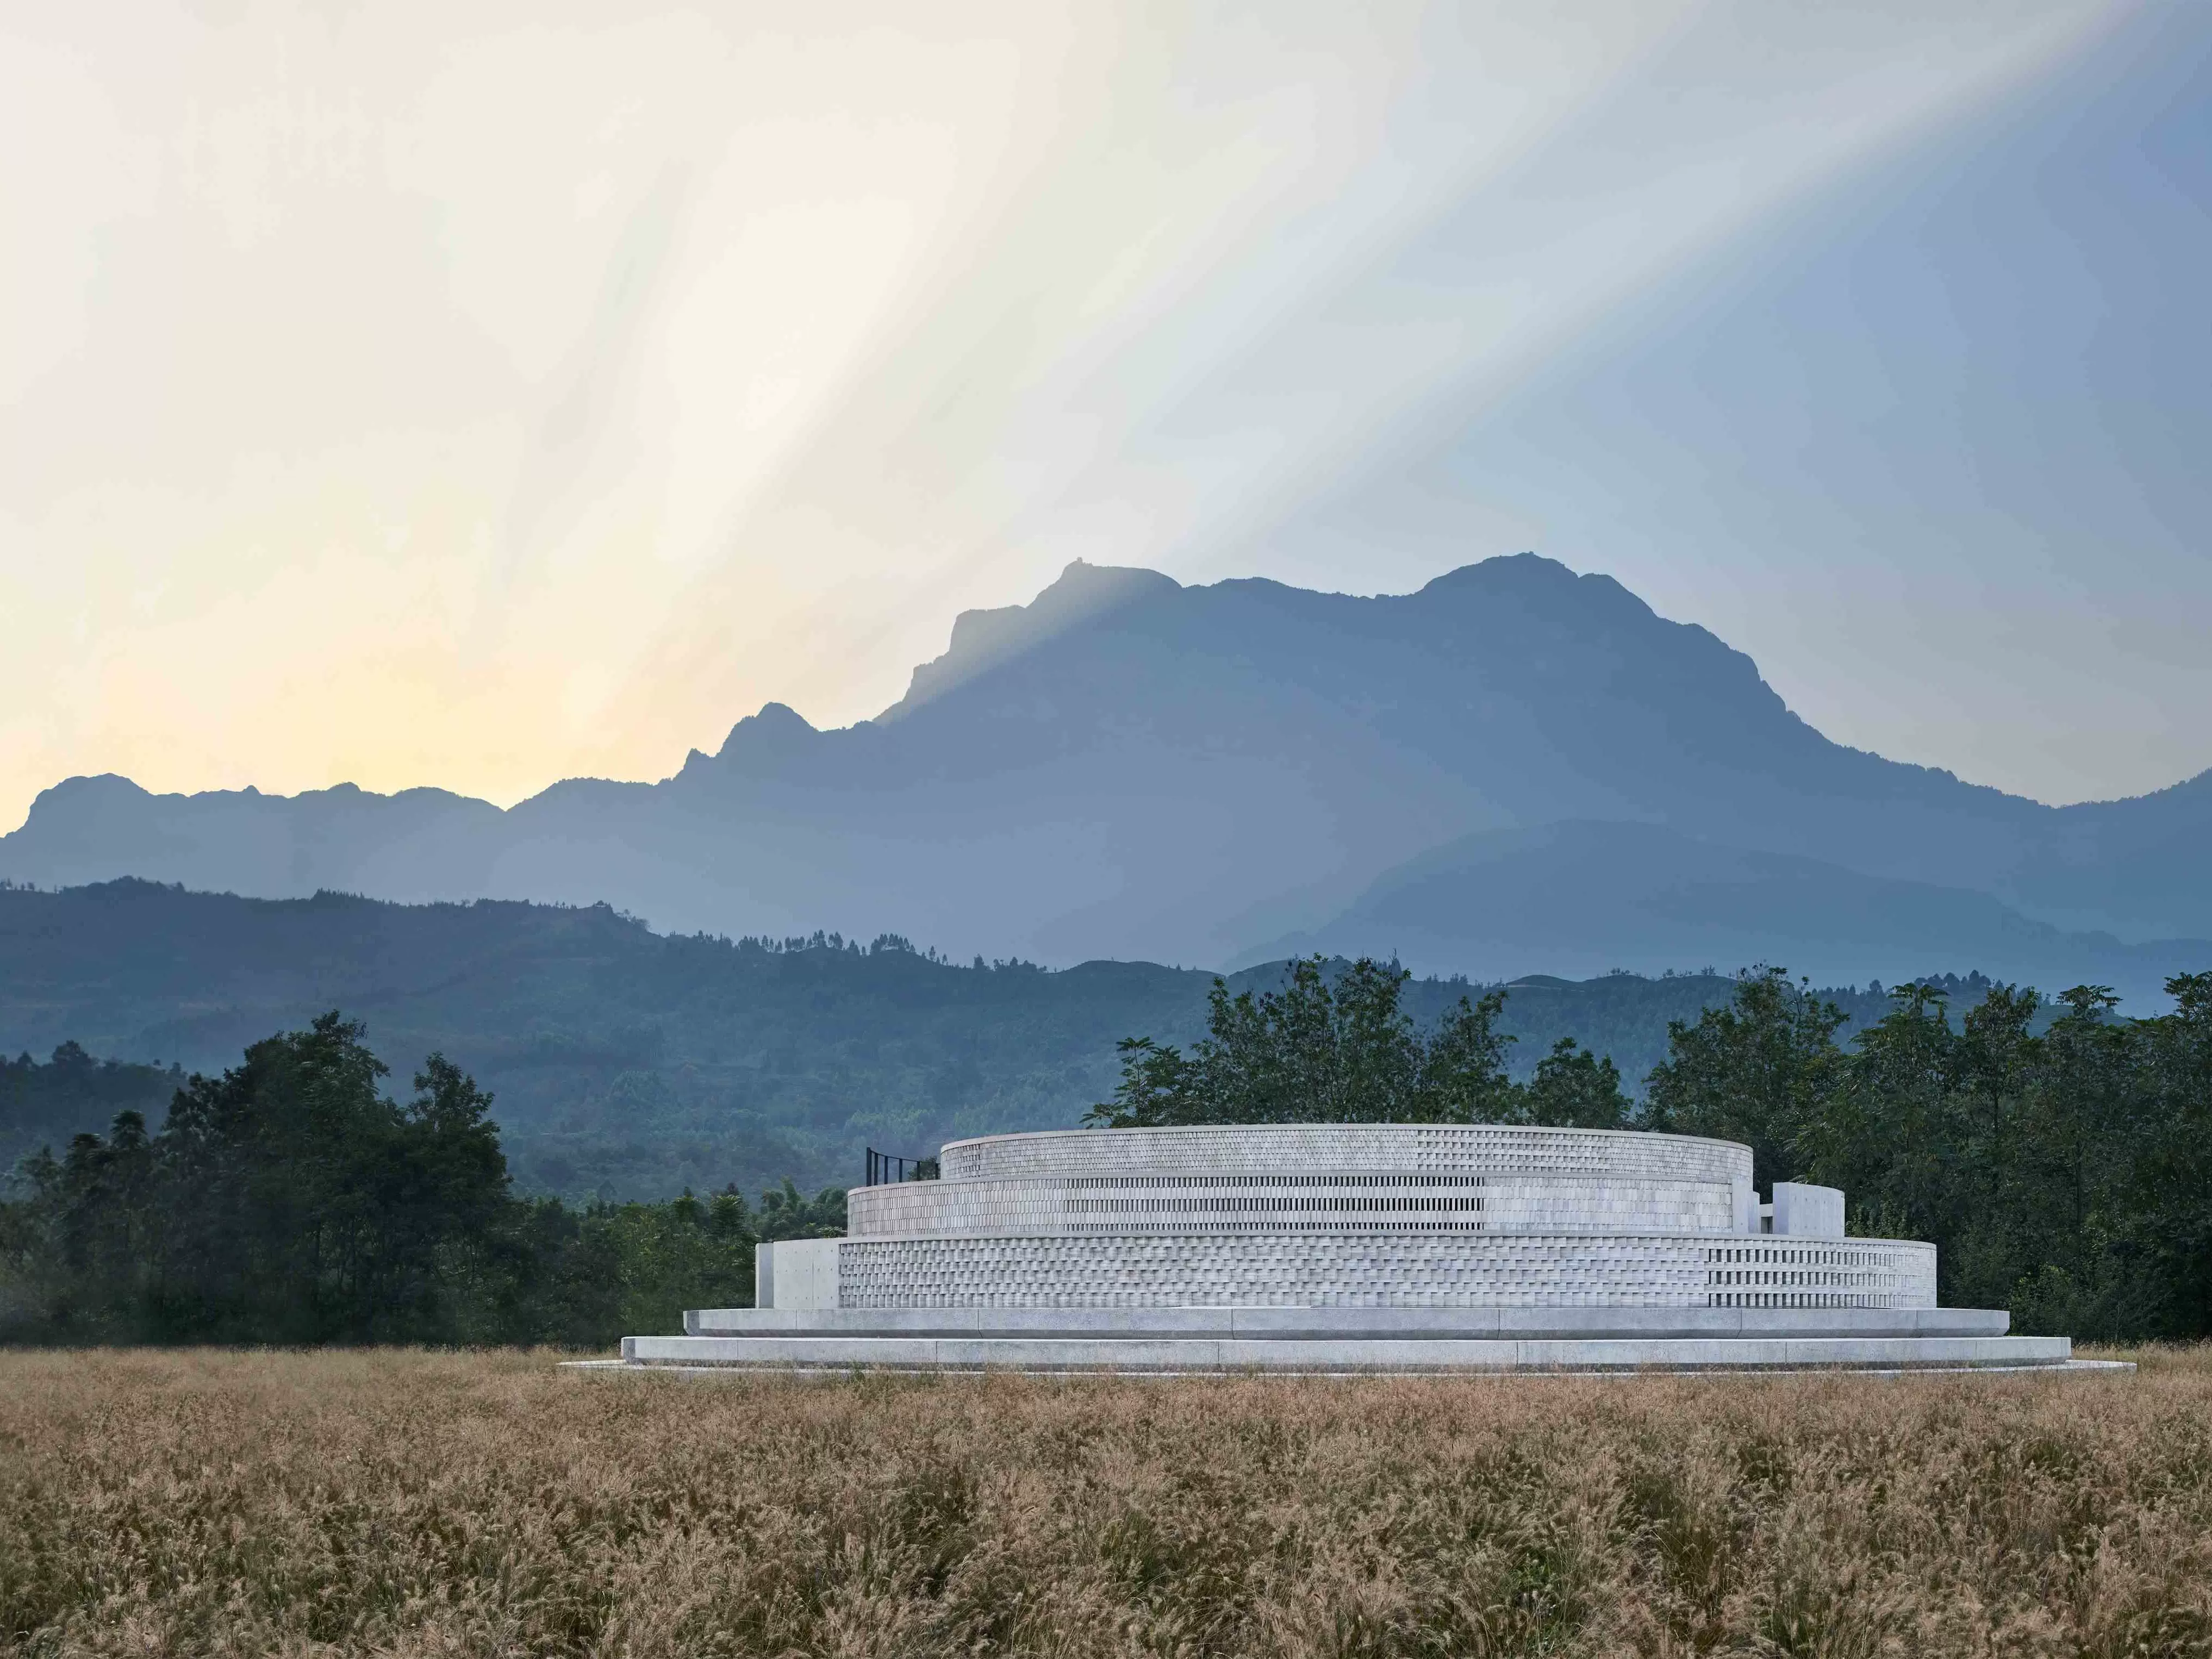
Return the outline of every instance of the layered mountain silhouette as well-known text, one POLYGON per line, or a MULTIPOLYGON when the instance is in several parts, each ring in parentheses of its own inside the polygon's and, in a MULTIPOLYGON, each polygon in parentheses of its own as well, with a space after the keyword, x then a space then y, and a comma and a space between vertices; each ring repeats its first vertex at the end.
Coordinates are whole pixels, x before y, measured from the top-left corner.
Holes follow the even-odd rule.
POLYGON ((75 778, 40 795, 23 828, 0 840, 0 876, 56 886, 129 876, 271 897, 332 889, 402 900, 503 897, 611 903, 663 927, 736 933, 890 930, 954 950, 1067 962, 1107 956, 1212 964, 1261 959, 1291 946, 1401 953, 1410 965, 1483 975, 1778 959, 1817 976, 1905 974, 1944 959, 2004 975, 2098 980, 2148 993, 2165 973, 2212 962, 2212 772, 2138 799, 2056 808, 1832 743, 1790 711, 1747 659, 1700 627, 1664 620, 1617 582, 1528 554, 1461 568, 1409 595, 1355 599, 1248 580, 1187 588, 1157 573, 1075 565, 1029 605, 962 614, 945 655, 915 670, 908 696, 872 721, 825 732, 772 702, 659 784, 568 781, 506 811, 440 791, 152 796, 120 777, 75 778))
POLYGON ((2124 987, 2131 996, 2149 995, 2166 977, 2212 962, 2212 945, 2198 939, 2126 943, 2108 932, 2068 931, 2032 919, 1984 892, 1864 874, 1835 863, 1695 840, 1650 823, 1572 821, 1465 836, 1386 873, 1343 915, 1317 931, 1279 939, 1249 954, 1255 962, 1313 951, 1392 954, 1417 968, 1447 960, 1478 977, 1502 977, 1512 964, 1540 959, 1564 975, 1661 971, 1690 963, 1728 969, 1756 962, 1816 964, 1821 975, 1849 982, 1899 979, 1900 961, 1999 963, 2002 975, 2053 990, 2086 981, 2124 987))

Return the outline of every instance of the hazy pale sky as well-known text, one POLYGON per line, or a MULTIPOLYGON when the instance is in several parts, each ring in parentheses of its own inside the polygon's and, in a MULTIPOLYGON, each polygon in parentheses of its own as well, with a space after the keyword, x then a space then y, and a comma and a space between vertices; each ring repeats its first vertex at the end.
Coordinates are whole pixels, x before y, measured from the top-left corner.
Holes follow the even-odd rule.
POLYGON ((439 785, 508 802, 565 775, 660 777, 770 697, 835 726, 890 703, 963 607, 1024 600, 1073 557, 1364 592, 1406 590, 1460 562, 1528 547, 1620 577, 1668 615, 1713 626, 1832 736, 2056 801, 2143 791, 2212 765, 2212 7, 2067 0, 1423 4, 586 5, 5 4, 0 13, 0 828, 61 776, 118 770, 155 789, 439 785))

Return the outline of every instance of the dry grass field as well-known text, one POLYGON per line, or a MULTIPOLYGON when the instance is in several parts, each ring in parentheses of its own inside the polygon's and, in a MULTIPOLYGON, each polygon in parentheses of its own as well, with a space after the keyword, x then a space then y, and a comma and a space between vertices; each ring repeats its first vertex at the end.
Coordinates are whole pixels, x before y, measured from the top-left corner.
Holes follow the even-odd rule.
POLYGON ((877 1378, 818 1383, 561 1373, 548 1356, 399 1353, 0 1353, 0 1650, 13 1653, 1176 1654, 1822 1653, 2154 1655, 2212 1652, 2212 1352, 2147 1353, 2140 1373, 2055 1378, 1074 1381, 877 1378))

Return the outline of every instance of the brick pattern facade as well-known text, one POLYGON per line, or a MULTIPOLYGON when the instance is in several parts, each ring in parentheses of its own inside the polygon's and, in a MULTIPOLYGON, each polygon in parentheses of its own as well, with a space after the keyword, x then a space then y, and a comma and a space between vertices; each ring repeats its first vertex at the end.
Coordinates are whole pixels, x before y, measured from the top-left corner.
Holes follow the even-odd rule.
POLYGON ((1935 1306, 1935 1247, 1899 1241, 1650 1236, 1647 1237, 1389 1234, 1104 1234, 1093 1236, 847 1239, 838 1249, 838 1306, 848 1309, 1118 1309, 1202 1306, 1909 1309, 1935 1306))
POLYGON ((1637 1133, 1495 1126, 1325 1125, 1322 1124, 1059 1132, 993 1136, 946 1143, 939 1157, 943 1178, 1124 1176, 1138 1175, 1270 1175, 1318 1173, 1514 1175, 1558 1177, 1615 1177, 1728 1184, 1753 1178, 1750 1149, 1731 1142, 1637 1133))
POLYGON ((1043 1176, 914 1182, 853 1189, 848 1197, 849 1237, 874 1237, 1257 1231, 1366 1233, 1378 1231, 1462 1232, 1730 1233, 1735 1220, 1730 1186, 1724 1183, 1611 1176, 1407 1175, 1395 1174, 1102 1176, 1058 1179, 1043 1176))
POLYGON ((848 1194, 848 1236, 837 1248, 836 1307, 848 1310, 1122 1310, 1201 1307, 1909 1310, 1935 1306, 1935 1249, 1920 1243, 1759 1235, 1747 1147, 1691 1137, 1485 1126, 1306 1125, 1077 1132, 988 1137, 946 1145, 939 1180, 857 1188, 848 1194))

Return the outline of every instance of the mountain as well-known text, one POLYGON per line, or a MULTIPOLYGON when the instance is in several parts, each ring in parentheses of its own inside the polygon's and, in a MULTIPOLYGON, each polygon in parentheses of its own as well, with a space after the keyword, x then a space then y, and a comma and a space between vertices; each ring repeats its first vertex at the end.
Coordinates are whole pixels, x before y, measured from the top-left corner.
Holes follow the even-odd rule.
POLYGON ((1341 915, 1316 931, 1279 939, 1251 953, 1255 961, 1307 953, 1393 955, 1416 970, 1447 969, 1490 978, 1539 960, 1558 973, 1656 972, 1683 963, 1820 963, 1821 972, 1851 981, 1893 974, 1898 959, 1969 961, 2053 991, 2082 981, 2117 985, 2132 998, 2153 999, 2166 978, 2212 963, 2212 940, 2126 944, 2108 933, 2080 933, 2033 920, 1983 892, 1869 875, 1822 860, 1692 840, 1656 824, 1571 821, 1462 837, 1385 873, 1341 915))
MULTIPOLYGON (((1188 588, 1154 573, 1076 565, 1029 605, 963 614, 945 655, 917 669, 907 696, 875 720, 825 732, 772 702, 659 784, 564 781, 506 811, 436 791, 150 796, 122 779, 72 779, 40 796, 22 828, 0 840, 0 876, 53 886, 131 876, 270 897, 334 889, 410 901, 501 897, 614 905, 665 927, 766 933, 894 931, 956 949, 1066 963, 1101 957, 1211 963, 1247 959, 1283 939, 1352 938, 1388 950, 1389 887, 1455 848, 1521 847, 1514 858, 1557 860, 1583 831, 1486 844, 1480 837, 1577 824, 1644 825, 1634 866, 1669 894, 1610 924, 1592 915, 1516 969, 1728 957, 1727 939, 1774 939, 1818 978, 1973 960, 1994 972, 2212 934, 2212 773, 2142 799, 2058 809, 1832 743, 1787 709, 1750 660, 1698 626, 1664 620, 1617 582, 1525 554, 1461 568, 1413 594, 1357 599, 1247 580, 1188 588), (1739 926, 1761 902, 1793 896, 1788 926, 1739 926), (1734 854, 1799 863, 1735 863, 1726 879, 1697 872, 1734 854)), ((2142 990, 2182 945, 2121 957, 2142 990)), ((1511 942, 1464 929, 1435 934, 1438 953, 1511 942)))
MULTIPOLYGON (((246 1043, 336 1007, 368 1023, 369 1045, 405 1080, 432 1049, 443 1051, 493 1091, 504 1143, 524 1185, 541 1190, 656 1199, 738 1182, 750 1190, 791 1176, 810 1189, 857 1180, 864 1146, 917 1155, 959 1133, 1072 1126, 1117 1079, 1116 1040, 1136 1034, 1184 1044, 1202 1032, 1210 975, 1139 963, 1091 963, 1055 973, 1018 963, 959 966, 887 938, 866 947, 827 935, 777 942, 663 936, 611 911, 496 902, 404 906, 334 894, 277 902, 195 893, 130 879, 53 893, 0 889, 0 1170, 40 1143, 58 1146, 129 1107, 157 1121, 179 1074, 234 1065, 246 1043), (140 1063, 95 1066, 82 1051, 140 1063)), ((1667 1023, 1727 1000, 1724 978, 1606 976, 1584 985, 1534 980, 1510 990, 1501 1029, 1518 1036, 1515 1067, 1524 1075, 1560 1036, 1574 1035, 1616 1058, 1632 1085, 1665 1054, 1667 1023)), ((1432 978, 1409 987, 1408 1009, 1428 1024, 1470 986, 1432 978)), ((1872 989, 1832 993, 1857 1021, 1880 1017, 1887 1000, 1872 989)), ((1237 976, 1237 989, 1279 982, 1279 963, 1237 976)))

